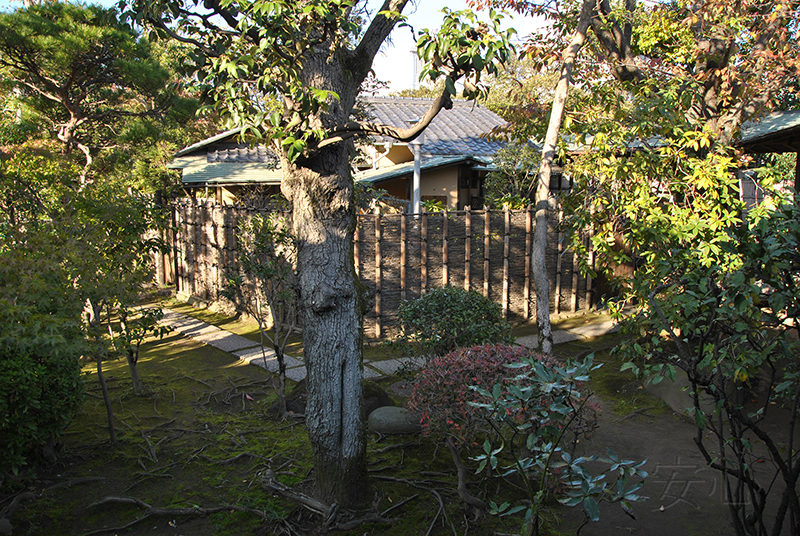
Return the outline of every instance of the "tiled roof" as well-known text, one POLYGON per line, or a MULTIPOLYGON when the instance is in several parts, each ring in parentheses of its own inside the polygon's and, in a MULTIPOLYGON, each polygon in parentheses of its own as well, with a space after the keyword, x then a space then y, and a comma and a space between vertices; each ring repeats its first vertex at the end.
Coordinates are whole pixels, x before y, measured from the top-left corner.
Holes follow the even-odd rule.
POLYGON ((269 163, 277 165, 278 159, 276 155, 264 145, 259 145, 251 146, 245 143, 223 143, 215 145, 209 146, 207 152, 207 163, 269 163))
MULTIPOLYGON (((471 101, 455 101, 451 110, 442 109, 424 132, 422 151, 425 156, 491 156, 504 146, 504 142, 489 140, 483 136, 495 128, 507 124, 504 120, 486 108, 471 101)), ((278 166, 278 159, 274 152, 265 146, 237 142, 236 137, 242 129, 233 129, 194 144, 176 153, 171 167, 182 170, 191 160, 205 155, 207 164, 267 164, 271 167, 278 166)), ((373 97, 365 99, 372 121, 400 128, 408 128, 411 121, 417 120, 424 115, 434 99, 391 97, 373 97)))
POLYGON ((743 125, 741 130, 742 136, 738 144, 753 152, 782 152, 787 151, 794 152, 800 150, 800 110, 774 112, 766 116, 759 121, 749 121, 743 125))
MULTIPOLYGON (((442 109, 424 132, 422 152, 428 155, 450 155, 491 156, 506 144, 500 141, 493 141, 483 137, 497 127, 506 125, 506 121, 486 108, 471 101, 462 101, 454 100, 452 110, 442 109)), ((409 128, 410 122, 420 119, 432 104, 433 99, 390 97, 370 97, 365 100, 368 112, 375 122, 401 128, 409 128)))

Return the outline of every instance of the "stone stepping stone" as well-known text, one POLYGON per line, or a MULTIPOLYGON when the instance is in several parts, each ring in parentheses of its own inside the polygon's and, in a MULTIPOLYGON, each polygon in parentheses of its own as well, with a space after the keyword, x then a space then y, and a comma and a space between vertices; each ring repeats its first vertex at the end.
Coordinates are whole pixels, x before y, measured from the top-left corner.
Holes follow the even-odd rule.
MULTIPOLYGON (((278 364, 277 357, 273 349, 265 348, 263 354, 261 347, 258 347, 245 350, 234 351, 233 354, 250 364, 257 365, 271 372, 277 373, 279 369, 278 364), (266 360, 263 358, 266 354, 266 360)), ((284 356, 287 368, 299 367, 303 365, 303 361, 288 355, 284 356)))
POLYGON ((370 366, 380 371, 386 375, 394 374, 397 370, 404 366, 408 367, 417 368, 424 363, 424 358, 413 357, 409 358, 393 359, 378 361, 371 361, 370 366))
POLYGON ((287 369, 286 373, 286 377, 294 381, 298 382, 306 378, 306 367, 304 366, 299 367, 287 369))
POLYGON ((367 379, 378 378, 385 376, 385 374, 376 370, 365 364, 363 368, 363 377, 367 379))
POLYGON ((217 330, 212 332, 206 332, 189 335, 197 340, 226 352, 232 352, 254 346, 256 343, 244 337, 221 330, 217 330))
POLYGON ((611 321, 599 322, 601 323, 589 324, 571 329, 571 333, 576 333, 584 337, 589 338, 597 337, 618 331, 620 327, 615 322, 611 321))
MULTIPOLYGON (((562 330, 554 330, 552 333, 554 345, 581 340, 583 337, 570 331, 562 330)), ((520 345, 528 348, 535 349, 538 347, 538 335, 534 334, 518 338, 515 342, 520 345)))

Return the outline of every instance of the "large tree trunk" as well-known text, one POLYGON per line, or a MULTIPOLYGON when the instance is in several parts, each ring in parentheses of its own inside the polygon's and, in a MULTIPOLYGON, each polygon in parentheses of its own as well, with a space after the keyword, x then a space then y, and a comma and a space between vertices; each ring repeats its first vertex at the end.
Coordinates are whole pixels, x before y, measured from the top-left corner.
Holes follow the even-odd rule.
POLYGON ((548 128, 543 148, 535 199, 536 217, 532 255, 532 267, 536 292, 536 313, 538 329, 538 345, 541 352, 551 356, 553 349, 553 340, 550 319, 550 303, 549 278, 546 270, 545 257, 550 206, 550 183, 552 168, 556 155, 556 147, 575 59, 585 41, 594 8, 596 4, 596 0, 585 0, 577 28, 570 43, 564 52, 560 77, 556 87, 548 128))
POLYGON ((355 222, 352 181, 346 144, 337 144, 315 152, 309 159, 302 159, 295 165, 282 161, 284 172, 282 191, 293 203, 293 228, 297 246, 299 293, 303 323, 304 354, 307 371, 307 400, 306 423, 314 454, 317 497, 329 504, 336 503, 346 507, 361 506, 368 501, 366 461, 366 443, 362 412, 362 313, 357 279, 354 268, 352 247, 355 222))

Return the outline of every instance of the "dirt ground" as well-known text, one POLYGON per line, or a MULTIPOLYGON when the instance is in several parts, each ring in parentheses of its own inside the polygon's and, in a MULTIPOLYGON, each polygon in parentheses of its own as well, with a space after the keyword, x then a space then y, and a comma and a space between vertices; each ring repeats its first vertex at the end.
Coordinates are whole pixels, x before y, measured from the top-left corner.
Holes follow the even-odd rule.
MULTIPOLYGON (((675 536, 679 535, 710 536, 733 534, 729 511, 723 497, 719 473, 707 467, 692 439, 695 432, 694 426, 683 418, 670 412, 649 416, 640 414, 623 420, 609 410, 603 402, 605 418, 595 436, 584 442, 581 449, 583 454, 605 454, 605 449, 610 448, 621 458, 639 461, 648 459, 644 469, 649 473, 641 492, 648 500, 632 504, 635 520, 627 516, 619 505, 602 503, 600 521, 589 524, 582 529, 581 536, 597 536, 637 534, 651 536, 675 536)), ((562 529, 564 534, 574 534, 581 517, 575 509, 566 513, 562 529)))

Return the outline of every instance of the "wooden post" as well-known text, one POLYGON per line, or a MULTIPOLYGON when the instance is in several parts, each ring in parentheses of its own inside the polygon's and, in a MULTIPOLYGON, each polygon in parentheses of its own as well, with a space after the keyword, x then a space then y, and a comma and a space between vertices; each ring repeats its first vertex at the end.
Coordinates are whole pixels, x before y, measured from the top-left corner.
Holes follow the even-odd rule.
POLYGON ((381 267, 382 263, 381 252, 382 230, 382 224, 381 220, 380 207, 376 206, 374 210, 375 214, 375 236, 376 240, 375 253, 375 280, 376 284, 375 307, 376 320, 375 327, 375 338, 381 338, 381 301, 382 279, 382 274, 381 267))
POLYGON ((423 295, 427 292, 427 217, 427 212, 423 210, 421 217, 421 283, 420 294, 423 295))
POLYGON ((401 225, 400 236, 400 293, 401 301, 406 301, 407 295, 406 296, 407 288, 406 276, 407 254, 406 244, 407 242, 407 214, 403 211, 400 215, 400 223, 401 225))
POLYGON ((504 221, 505 225, 504 232, 504 249, 503 272, 502 299, 502 309, 504 318, 507 318, 509 303, 509 262, 510 240, 510 211, 507 204, 504 211, 504 221))
MULTIPOLYGON (((593 282, 591 276, 587 274, 586 279, 586 296, 585 309, 587 310, 592 307, 592 284, 593 282)), ((588 242, 587 247, 589 256, 588 261, 590 268, 594 269, 594 252, 592 246, 593 229, 589 230, 588 242)))
POLYGON ((489 297, 490 273, 490 266, 489 262, 490 254, 490 238, 491 234, 490 211, 489 207, 484 207, 484 285, 483 292, 485 297, 489 297))
POLYGON ((446 208, 443 213, 442 232, 443 241, 442 246, 442 260, 443 264, 442 271, 442 286, 444 287, 449 284, 448 255, 448 212, 446 208))
POLYGON ((362 215, 359 211, 356 216, 356 227, 354 233, 354 268, 357 276, 360 277, 361 274, 360 269, 360 246, 359 248, 360 240, 360 235, 361 227, 362 215))
POLYGON ((559 314, 561 306, 561 290, 562 268, 563 238, 563 233, 560 224, 563 217, 563 211, 560 209, 557 216, 559 225, 559 229, 557 249, 556 274, 555 295, 555 314, 559 314))
POLYGON ((572 276, 571 301, 571 312, 577 312, 578 282, 578 257, 577 252, 573 252, 572 266, 573 278, 572 276))
POLYGON ((533 219, 532 214, 532 206, 529 204, 526 211, 526 234, 525 257, 525 267, 523 296, 524 302, 524 315, 526 320, 530 320, 531 316, 530 298, 531 282, 531 268, 532 228, 532 223, 533 219))
POLYGON ((471 209, 468 205, 465 209, 465 253, 464 290, 469 291, 471 287, 470 277, 471 273, 471 209))

